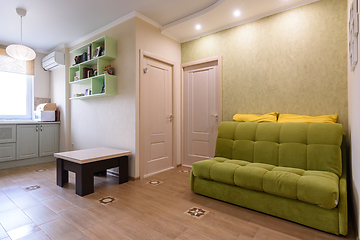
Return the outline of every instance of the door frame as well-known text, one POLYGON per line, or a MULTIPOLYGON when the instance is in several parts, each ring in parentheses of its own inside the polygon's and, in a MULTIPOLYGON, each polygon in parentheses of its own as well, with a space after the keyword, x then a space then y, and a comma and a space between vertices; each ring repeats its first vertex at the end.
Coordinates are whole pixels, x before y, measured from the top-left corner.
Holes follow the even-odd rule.
MULTIPOLYGON (((188 165, 184 165, 184 132, 184 68, 198 65, 207 63, 216 62, 218 63, 217 86, 218 93, 218 104, 219 110, 218 114, 219 124, 222 120, 222 56, 220 55, 218 56, 212 57, 181 64, 181 89, 180 98, 181 122, 180 126, 181 130, 180 142, 181 146, 180 148, 181 150, 180 157, 181 155, 181 165, 186 166, 188 165)), ((192 166, 187 166, 190 167, 192 166)))
MULTIPOLYGON (((143 154, 142 151, 144 143, 142 135, 144 134, 143 129, 141 117, 141 83, 143 80, 143 73, 142 75, 143 67, 143 61, 145 57, 148 58, 164 63, 170 66, 171 66, 172 70, 171 77, 172 75, 172 111, 174 116, 174 73, 175 63, 151 53, 140 49, 139 66, 139 140, 139 153, 140 175, 140 179, 143 179, 146 171, 145 172, 146 162, 145 164, 143 157, 142 159, 143 154)), ((172 131, 172 168, 176 168, 176 164, 175 153, 176 153, 175 148, 174 141, 176 138, 174 128, 175 122, 175 118, 173 118, 172 131)), ((165 169, 161 171, 160 172, 168 170, 170 169, 165 169)), ((155 174, 160 173, 158 172, 157 172, 153 174, 155 174)))

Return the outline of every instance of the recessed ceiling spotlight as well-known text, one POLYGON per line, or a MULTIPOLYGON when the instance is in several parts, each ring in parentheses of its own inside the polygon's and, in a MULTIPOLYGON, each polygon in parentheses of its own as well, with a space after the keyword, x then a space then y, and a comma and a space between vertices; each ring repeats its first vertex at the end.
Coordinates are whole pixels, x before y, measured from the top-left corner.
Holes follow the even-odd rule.
POLYGON ((201 28, 201 25, 199 24, 198 24, 194 27, 198 30, 202 29, 201 28))
POLYGON ((234 14, 235 18, 236 17, 240 16, 240 11, 239 10, 235 10, 233 14, 234 14))

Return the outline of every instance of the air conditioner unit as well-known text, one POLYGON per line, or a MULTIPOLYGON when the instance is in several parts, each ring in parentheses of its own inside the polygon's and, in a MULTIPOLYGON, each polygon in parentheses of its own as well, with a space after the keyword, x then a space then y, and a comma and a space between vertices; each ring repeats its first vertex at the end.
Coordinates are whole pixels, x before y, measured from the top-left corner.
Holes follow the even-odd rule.
POLYGON ((55 51, 45 56, 42 60, 42 66, 45 71, 51 70, 61 65, 65 65, 65 54, 61 52, 57 52, 55 51))

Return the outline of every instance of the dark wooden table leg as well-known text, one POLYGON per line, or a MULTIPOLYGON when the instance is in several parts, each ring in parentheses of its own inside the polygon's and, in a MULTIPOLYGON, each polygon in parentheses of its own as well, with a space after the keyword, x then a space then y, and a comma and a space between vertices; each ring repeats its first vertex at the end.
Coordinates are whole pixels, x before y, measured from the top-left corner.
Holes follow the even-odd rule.
POLYGON ((123 183, 128 182, 128 156, 118 157, 119 167, 119 184, 123 183))
POLYGON ((107 170, 102 170, 104 171, 95 172, 94 175, 97 176, 106 176, 107 174, 107 170))
POLYGON ((89 169, 89 164, 83 164, 85 165, 80 165, 80 167, 79 171, 76 172, 76 194, 83 196, 90 194, 94 192, 94 172, 89 169))
POLYGON ((59 158, 57 158, 57 170, 56 168, 57 174, 57 185, 61 187, 63 187, 64 183, 67 183, 69 178, 68 175, 68 171, 66 170, 64 170, 64 160, 59 158))

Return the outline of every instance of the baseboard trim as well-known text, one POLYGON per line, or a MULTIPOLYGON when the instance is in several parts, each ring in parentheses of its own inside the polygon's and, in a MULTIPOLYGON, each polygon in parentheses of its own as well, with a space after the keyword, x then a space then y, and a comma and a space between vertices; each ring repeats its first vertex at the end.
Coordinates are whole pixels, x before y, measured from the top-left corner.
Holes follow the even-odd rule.
POLYGON ((27 159, 13 160, 10 161, 0 162, 0 170, 2 169, 6 169, 10 168, 19 167, 37 164, 42 163, 51 162, 56 161, 56 158, 52 156, 46 156, 44 157, 31 158, 27 159))
POLYGON ((129 176, 129 179, 133 181, 141 180, 140 179, 140 177, 135 177, 129 176))
POLYGON ((173 165, 172 167, 165 169, 155 172, 152 172, 154 173, 144 175, 144 178, 150 177, 159 173, 167 171, 175 168, 173 165))

